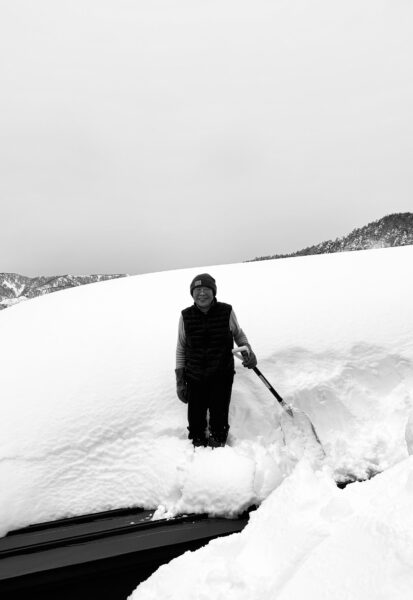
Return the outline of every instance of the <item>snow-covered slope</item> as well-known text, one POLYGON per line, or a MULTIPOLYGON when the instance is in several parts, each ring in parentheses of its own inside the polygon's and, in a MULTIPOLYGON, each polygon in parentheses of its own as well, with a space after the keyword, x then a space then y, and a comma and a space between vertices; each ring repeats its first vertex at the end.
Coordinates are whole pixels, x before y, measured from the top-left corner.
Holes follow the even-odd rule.
MULTIPOLYGON (((230 446, 214 453, 204 448, 195 454, 187 438, 185 407, 175 396, 174 364, 177 324, 180 310, 191 302, 188 285, 199 268, 130 277, 67 290, 17 305, 0 314, 1 349, 0 484, 1 532, 39 521, 122 506, 163 507, 172 514, 182 509, 232 515, 267 496, 293 468, 297 458, 292 450, 284 447, 280 430, 280 410, 255 374, 237 365, 231 410, 230 446)), ((408 274, 413 257, 413 247, 399 248, 202 268, 214 274, 218 284, 218 298, 232 305, 257 354, 261 370, 287 400, 307 411, 315 425, 327 453, 326 463, 337 477, 366 477, 406 458, 404 429, 413 400, 413 340, 412 281, 408 274)))

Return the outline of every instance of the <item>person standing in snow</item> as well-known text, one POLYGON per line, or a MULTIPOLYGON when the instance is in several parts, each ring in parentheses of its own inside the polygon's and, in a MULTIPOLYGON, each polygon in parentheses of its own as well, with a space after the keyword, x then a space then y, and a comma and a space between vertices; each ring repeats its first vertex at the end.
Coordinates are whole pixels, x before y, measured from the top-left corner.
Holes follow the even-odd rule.
POLYGON ((238 346, 247 346, 250 354, 243 361, 244 367, 251 368, 256 367, 257 361, 245 334, 239 325, 231 305, 216 301, 217 286, 214 278, 206 272, 194 278, 190 285, 190 293, 195 303, 182 311, 179 323, 176 357, 176 372, 177 395, 180 400, 188 405, 188 436, 194 446, 207 446, 216 447, 225 445, 229 431, 228 417, 234 373, 234 360, 232 352, 234 339, 238 346), (207 435, 207 417, 209 411, 209 435, 207 435))

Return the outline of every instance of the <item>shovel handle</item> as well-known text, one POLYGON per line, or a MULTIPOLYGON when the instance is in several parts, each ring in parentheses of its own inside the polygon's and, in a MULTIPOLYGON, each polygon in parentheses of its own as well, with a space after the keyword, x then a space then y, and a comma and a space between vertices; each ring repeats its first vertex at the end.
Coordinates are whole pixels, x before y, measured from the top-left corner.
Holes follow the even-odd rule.
POLYGON ((275 397, 280 404, 287 406, 284 400, 273 387, 257 367, 252 368, 254 371, 264 384, 275 397))
POLYGON ((247 353, 247 357, 249 355, 250 351, 248 347, 246 346, 240 346, 238 347, 233 349, 232 352, 235 356, 241 360, 245 359, 244 358, 243 353, 247 353))
MULTIPOLYGON (((273 395, 277 400, 282 407, 288 412, 288 414, 292 415, 292 409, 278 393, 257 367, 253 367, 252 371, 253 370, 261 380, 267 388, 273 395)), ((233 354, 242 361, 243 359, 242 353, 246 352, 248 356, 249 352, 249 348, 246 346, 241 346, 232 350, 233 354)))
POLYGON ((285 401, 273 387, 257 367, 254 367, 253 370, 277 400, 286 412, 291 416, 293 416, 293 411, 291 406, 287 403, 285 401))

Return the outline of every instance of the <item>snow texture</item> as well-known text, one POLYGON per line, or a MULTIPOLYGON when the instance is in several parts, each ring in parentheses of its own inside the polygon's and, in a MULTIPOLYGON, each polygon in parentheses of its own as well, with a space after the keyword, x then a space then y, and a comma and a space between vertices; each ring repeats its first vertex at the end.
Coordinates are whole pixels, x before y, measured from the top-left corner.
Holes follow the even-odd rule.
POLYGON ((305 459, 299 462, 293 471, 251 516, 249 524, 241 533, 213 541, 196 552, 189 552, 163 566, 131 595, 131 600, 180 599, 203 600, 209 598, 220 600, 294 600, 305 598, 309 600, 382 600, 386 598, 410 600, 413 582, 413 458, 408 458, 372 480, 340 490, 334 484, 328 471, 314 472, 305 459))
POLYGON ((16 305, 0 313, 1 350, 0 491, 1 534, 32 523, 115 508, 134 506, 157 509, 155 519, 186 512, 205 512, 232 517, 252 505, 260 505, 243 533, 216 541, 195 553, 185 555, 163 567, 135 591, 133 599, 150 598, 318 598, 407 598, 412 585, 412 474, 413 344, 412 278, 408 276, 413 258, 413 246, 182 270, 129 277, 71 289, 16 305), (291 426, 291 421, 255 374, 237 363, 231 408, 229 447, 193 449, 187 438, 185 407, 175 396, 174 359, 179 311, 190 303, 189 284, 196 273, 210 271, 218 283, 218 299, 231 303, 257 355, 260 369, 288 403, 310 415, 327 455, 319 457, 291 426), (373 480, 338 490, 335 479, 365 479, 380 472, 373 480))

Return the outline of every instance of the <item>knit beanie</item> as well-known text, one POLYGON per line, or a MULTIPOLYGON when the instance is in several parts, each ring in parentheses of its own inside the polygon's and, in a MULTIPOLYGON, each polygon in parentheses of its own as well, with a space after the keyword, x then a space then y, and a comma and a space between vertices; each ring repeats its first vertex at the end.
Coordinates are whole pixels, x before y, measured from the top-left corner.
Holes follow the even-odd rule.
POLYGON ((213 292, 215 297, 217 292, 217 288, 215 280, 211 275, 205 273, 197 276, 192 280, 190 287, 190 292, 192 297, 194 288, 199 287, 205 287, 210 288, 213 292))

